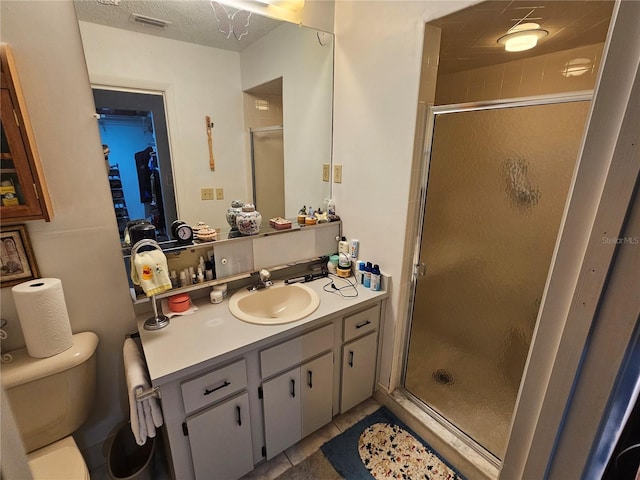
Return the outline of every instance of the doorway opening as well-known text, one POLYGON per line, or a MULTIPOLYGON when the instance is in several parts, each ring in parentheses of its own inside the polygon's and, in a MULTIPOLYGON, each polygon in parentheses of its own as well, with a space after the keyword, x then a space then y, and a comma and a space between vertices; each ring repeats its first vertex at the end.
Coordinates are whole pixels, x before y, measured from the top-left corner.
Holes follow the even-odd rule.
POLYGON ((164 102, 162 94, 140 93, 136 92, 93 88, 93 92, 106 165, 120 237, 124 241, 125 230, 130 221, 146 219, 156 227, 156 239, 164 241, 169 239, 168 228, 177 217, 164 102))

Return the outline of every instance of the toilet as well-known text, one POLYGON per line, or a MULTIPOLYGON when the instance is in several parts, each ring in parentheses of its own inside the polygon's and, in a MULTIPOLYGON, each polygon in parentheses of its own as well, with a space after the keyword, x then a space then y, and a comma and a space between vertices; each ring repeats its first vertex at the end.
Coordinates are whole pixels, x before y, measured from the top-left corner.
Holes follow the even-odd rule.
POLYGON ((26 348, 11 352, 14 361, 2 365, 1 381, 10 405, 27 454, 27 461, 35 480, 42 479, 89 480, 89 470, 71 434, 80 427, 86 419, 95 400, 96 382, 96 361, 95 354, 99 337, 91 331, 73 334, 73 346, 62 353, 46 358, 35 358, 28 355, 26 348))

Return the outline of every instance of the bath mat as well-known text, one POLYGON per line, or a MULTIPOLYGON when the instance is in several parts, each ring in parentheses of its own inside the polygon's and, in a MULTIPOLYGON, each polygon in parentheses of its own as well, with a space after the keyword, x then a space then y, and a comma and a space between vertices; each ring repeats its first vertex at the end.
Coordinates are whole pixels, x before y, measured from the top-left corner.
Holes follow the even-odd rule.
POLYGON ((350 480, 416 479, 435 480, 464 480, 464 477, 445 461, 424 441, 385 407, 379 409, 322 446, 321 451, 336 471, 342 478, 350 480))

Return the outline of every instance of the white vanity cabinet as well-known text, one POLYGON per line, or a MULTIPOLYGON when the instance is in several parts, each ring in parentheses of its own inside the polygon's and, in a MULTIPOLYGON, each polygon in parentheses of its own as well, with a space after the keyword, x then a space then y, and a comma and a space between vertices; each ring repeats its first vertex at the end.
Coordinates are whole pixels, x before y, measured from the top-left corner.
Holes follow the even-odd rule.
POLYGON ((292 368, 270 379, 263 382, 262 389, 266 450, 267 459, 270 459, 309 434, 331 421, 333 409, 334 376, 333 369, 334 325, 330 324, 261 352, 261 363, 263 376, 280 371, 285 365, 292 368))
POLYGON ((386 300, 386 292, 374 292, 359 286, 356 300, 324 293, 322 282, 310 284, 322 296, 321 305, 306 321, 284 325, 256 325, 243 322, 230 315, 227 302, 213 305, 205 299, 194 299, 199 311, 187 316, 173 318, 168 328, 157 331, 147 331, 142 327, 148 315, 138 316, 138 326, 152 383, 159 388, 165 424, 163 428, 172 477, 181 480, 235 479, 241 477, 261 462, 269 459, 330 422, 334 416, 370 397, 374 388, 381 317, 386 300))
POLYGON ((184 433, 188 436, 195 477, 204 479, 211 478, 238 478, 253 469, 253 453, 251 448, 252 436, 249 415, 249 402, 246 390, 247 384, 246 363, 244 359, 207 373, 181 384, 183 402, 186 413, 197 412, 188 416, 184 424, 184 433), (214 405, 203 410, 196 410, 209 405, 214 405), (232 398, 226 399, 235 394, 232 398))
POLYGON ((198 479, 233 479, 238 478, 253 469, 253 455, 251 447, 251 431, 249 417, 249 405, 248 396, 246 392, 238 396, 209 409, 190 417, 186 420, 195 476, 198 479))
POLYGON ((344 331, 343 335, 345 343, 342 348, 342 372, 340 406, 340 412, 343 413, 371 396, 373 392, 375 379, 378 338, 377 333, 380 315, 380 304, 376 305, 356 314, 344 318, 344 331))

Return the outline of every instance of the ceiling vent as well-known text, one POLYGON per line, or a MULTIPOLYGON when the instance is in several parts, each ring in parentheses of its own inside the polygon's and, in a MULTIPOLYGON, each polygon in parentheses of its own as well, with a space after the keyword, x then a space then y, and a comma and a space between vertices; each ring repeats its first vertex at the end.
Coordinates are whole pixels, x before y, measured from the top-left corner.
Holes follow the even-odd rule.
POLYGON ((173 23, 172 22, 164 20, 146 16, 137 14, 131 14, 131 20, 135 23, 141 24, 147 26, 151 26, 157 28, 162 28, 164 29, 173 23))

